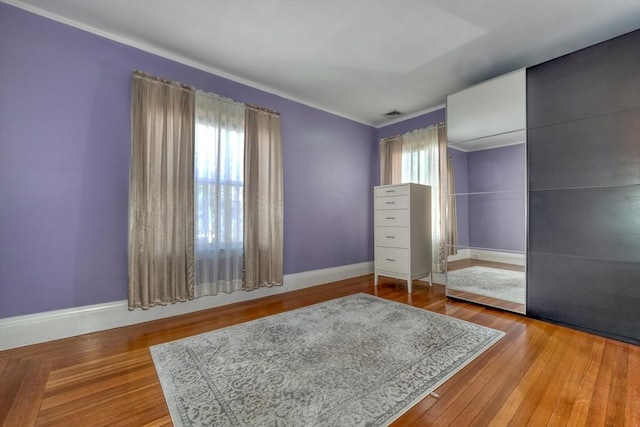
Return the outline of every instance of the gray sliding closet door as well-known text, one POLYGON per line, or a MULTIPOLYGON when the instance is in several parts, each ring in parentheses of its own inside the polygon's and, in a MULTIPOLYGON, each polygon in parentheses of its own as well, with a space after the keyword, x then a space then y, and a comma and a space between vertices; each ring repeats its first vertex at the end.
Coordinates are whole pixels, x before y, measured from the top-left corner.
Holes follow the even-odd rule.
POLYGON ((528 287, 527 314, 630 342, 640 343, 640 29, 633 32, 528 69, 527 76, 528 176, 529 194, 528 287))

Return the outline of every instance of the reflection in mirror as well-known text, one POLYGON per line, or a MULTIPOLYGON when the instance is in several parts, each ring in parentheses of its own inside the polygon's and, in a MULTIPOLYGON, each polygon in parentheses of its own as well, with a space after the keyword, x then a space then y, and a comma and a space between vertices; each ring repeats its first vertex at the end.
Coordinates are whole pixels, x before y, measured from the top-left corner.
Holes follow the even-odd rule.
POLYGON ((467 146, 465 151, 449 146, 448 151, 449 178, 447 231, 449 254, 447 261, 447 296, 454 297, 525 314, 526 292, 525 265, 526 255, 526 144, 522 141, 513 145, 494 147, 489 146, 475 147, 467 146))

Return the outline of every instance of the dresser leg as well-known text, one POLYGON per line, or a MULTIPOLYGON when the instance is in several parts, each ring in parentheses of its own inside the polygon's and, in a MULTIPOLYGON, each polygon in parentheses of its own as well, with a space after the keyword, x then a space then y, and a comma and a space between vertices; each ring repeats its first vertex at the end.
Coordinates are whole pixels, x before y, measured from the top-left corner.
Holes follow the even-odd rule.
POLYGON ((407 281, 408 294, 411 294, 412 292, 412 281, 410 277, 407 281))
POLYGON ((379 278, 378 274, 374 273, 374 287, 378 287, 378 278, 379 278))

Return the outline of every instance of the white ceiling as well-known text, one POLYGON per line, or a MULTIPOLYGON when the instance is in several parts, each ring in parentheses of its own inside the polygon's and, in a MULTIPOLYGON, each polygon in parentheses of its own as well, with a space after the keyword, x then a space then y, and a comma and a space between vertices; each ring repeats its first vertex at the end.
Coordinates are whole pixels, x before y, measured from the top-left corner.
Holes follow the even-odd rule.
POLYGON ((533 65, 633 30, 640 27, 640 0, 208 0, 3 0, 9 3, 215 73, 361 122, 378 126, 390 122, 383 114, 397 108, 409 117, 443 104, 447 95, 471 85, 516 69, 533 65))

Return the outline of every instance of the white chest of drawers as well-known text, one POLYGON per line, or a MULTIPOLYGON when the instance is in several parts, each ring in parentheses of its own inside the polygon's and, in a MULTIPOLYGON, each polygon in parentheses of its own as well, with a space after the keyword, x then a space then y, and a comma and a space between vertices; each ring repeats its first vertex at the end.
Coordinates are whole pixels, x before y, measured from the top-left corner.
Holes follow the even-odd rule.
POLYGON ((383 276, 407 280, 408 293, 412 293, 412 280, 424 277, 431 274, 432 263, 431 222, 431 186, 408 183, 403 184, 380 186, 374 188, 374 240, 375 244, 374 263, 374 283, 377 288, 379 276, 383 276))

